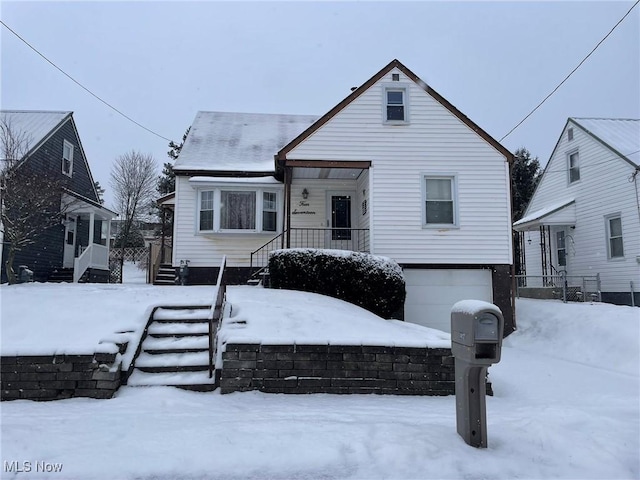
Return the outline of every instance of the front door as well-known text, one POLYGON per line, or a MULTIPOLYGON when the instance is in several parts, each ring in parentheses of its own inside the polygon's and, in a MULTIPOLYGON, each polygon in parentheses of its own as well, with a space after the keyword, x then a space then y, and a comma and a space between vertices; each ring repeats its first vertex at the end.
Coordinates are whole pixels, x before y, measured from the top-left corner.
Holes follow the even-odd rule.
POLYGON ((73 268, 74 264, 76 237, 77 218, 73 216, 67 216, 65 223, 65 236, 63 258, 63 268, 73 268))
POLYGON ((326 242, 327 248, 342 249, 350 250, 352 237, 352 210, 353 204, 352 200, 356 195, 352 192, 328 192, 327 197, 328 226, 332 229, 327 233, 326 242))

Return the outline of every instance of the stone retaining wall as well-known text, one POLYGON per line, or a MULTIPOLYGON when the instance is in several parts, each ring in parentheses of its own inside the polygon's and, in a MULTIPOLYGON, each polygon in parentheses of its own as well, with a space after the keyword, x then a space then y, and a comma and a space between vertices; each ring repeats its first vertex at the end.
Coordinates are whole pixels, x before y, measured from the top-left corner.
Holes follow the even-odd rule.
POLYGON ((449 348, 423 348, 367 346, 227 344, 223 353, 220 386, 222 394, 243 391, 257 390, 269 393, 326 393, 343 394, 366 393, 406 395, 451 395, 455 393, 454 361, 449 348))
POLYGON ((54 400, 74 397, 111 398, 119 387, 121 383, 121 374, 119 365, 115 365, 117 353, 96 353, 92 355, 59 355, 37 356, 4 356, 0 357, 1 387, 1 400, 29 399, 34 400, 54 400))

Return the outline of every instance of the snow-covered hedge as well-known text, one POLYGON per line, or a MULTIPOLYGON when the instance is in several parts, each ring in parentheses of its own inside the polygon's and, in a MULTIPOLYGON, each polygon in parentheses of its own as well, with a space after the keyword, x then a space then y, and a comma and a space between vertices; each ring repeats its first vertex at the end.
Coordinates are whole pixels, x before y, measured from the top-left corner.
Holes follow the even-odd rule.
POLYGON ((269 259, 269 271, 272 288, 306 291, 335 297, 362 307, 384 318, 388 318, 403 308, 405 297, 405 283, 402 270, 396 262, 388 258, 357 252, 338 250, 304 249, 285 249, 272 252, 269 259))

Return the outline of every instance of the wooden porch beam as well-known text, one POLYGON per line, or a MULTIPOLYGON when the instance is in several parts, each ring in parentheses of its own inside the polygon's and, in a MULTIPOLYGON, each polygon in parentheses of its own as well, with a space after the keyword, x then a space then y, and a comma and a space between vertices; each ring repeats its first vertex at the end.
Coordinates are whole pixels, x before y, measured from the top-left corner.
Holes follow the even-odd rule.
POLYGON ((338 168, 361 169, 367 169, 371 167, 371 161, 339 161, 317 160, 285 160, 285 166, 288 167, 311 168, 338 168))

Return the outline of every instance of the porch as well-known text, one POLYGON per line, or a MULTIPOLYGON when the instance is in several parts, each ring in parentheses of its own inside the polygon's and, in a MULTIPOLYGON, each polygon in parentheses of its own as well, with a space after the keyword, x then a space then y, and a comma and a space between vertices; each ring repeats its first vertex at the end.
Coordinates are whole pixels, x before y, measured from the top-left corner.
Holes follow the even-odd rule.
POLYGON ((99 281, 105 276, 104 282, 108 282, 109 260, 109 244, 111 219, 115 217, 115 213, 92 201, 70 192, 63 197, 63 203, 65 210, 64 226, 63 269, 72 270, 72 280, 75 284, 88 275, 99 281))

